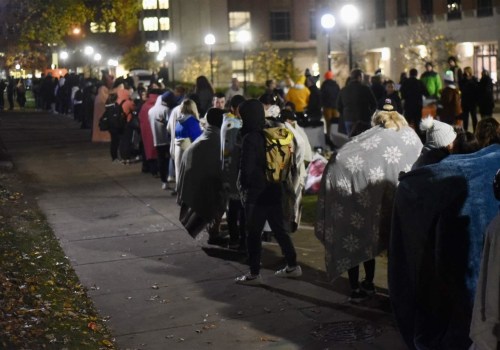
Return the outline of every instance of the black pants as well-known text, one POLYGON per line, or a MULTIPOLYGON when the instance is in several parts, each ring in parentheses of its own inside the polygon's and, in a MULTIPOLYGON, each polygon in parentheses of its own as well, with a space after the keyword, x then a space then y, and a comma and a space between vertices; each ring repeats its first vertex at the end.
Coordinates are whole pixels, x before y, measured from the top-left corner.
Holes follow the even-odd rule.
POLYGON ((123 134, 123 130, 119 129, 110 129, 109 132, 111 136, 110 148, 110 152, 112 160, 114 160, 118 158, 118 150, 121 140, 123 134))
POLYGON ((230 237, 231 241, 239 241, 240 245, 246 245, 245 222, 245 216, 243 207, 240 199, 230 199, 228 203, 227 220, 230 237))
POLYGON ((169 167, 170 151, 169 153, 170 144, 166 145, 156 146, 156 148, 158 156, 157 160, 160 177, 162 182, 166 183, 167 181, 169 167))
POLYGON ((463 115, 462 113, 463 127, 464 131, 468 131, 469 114, 470 114, 472 121, 473 130, 475 131, 476 130, 476 126, 478 122, 477 114, 477 110, 476 106, 462 106, 463 115))
POLYGON ((256 205, 247 203, 245 206, 246 228, 247 236, 247 250, 249 259, 250 271, 254 275, 260 273, 261 249, 261 236, 266 220, 268 222, 280 247, 285 257, 288 266, 291 267, 297 266, 296 253, 293 243, 289 235, 289 224, 285 222, 283 209, 281 204, 271 205, 256 205))
MULTIPOLYGON (((359 265, 348 270, 348 274, 350 286, 352 290, 355 290, 359 288, 359 265)), ((365 280, 368 282, 372 283, 374 278, 375 268, 375 259, 371 259, 363 263, 365 271, 365 280)))
POLYGON ((131 157, 132 141, 134 130, 134 128, 129 124, 131 123, 127 123, 125 127, 120 145, 120 154, 123 160, 129 160, 131 157))

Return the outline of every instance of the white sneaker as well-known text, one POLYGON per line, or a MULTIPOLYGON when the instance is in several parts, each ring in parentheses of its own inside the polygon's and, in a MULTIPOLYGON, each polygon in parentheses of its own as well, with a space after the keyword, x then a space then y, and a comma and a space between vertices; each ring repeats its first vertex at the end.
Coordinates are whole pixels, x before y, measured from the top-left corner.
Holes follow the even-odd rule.
POLYGON ((290 278, 296 278, 301 276, 302 275, 302 271, 301 267, 298 265, 292 268, 288 267, 288 266, 282 269, 275 272, 275 276, 277 277, 290 278))
POLYGON ((249 285, 261 285, 262 283, 262 278, 260 274, 256 275, 253 275, 249 273, 246 274, 241 276, 240 276, 235 279, 236 284, 249 285))
POLYGON ((171 176, 168 176, 167 181, 168 182, 175 182, 175 177, 171 176))
POLYGON ((168 183, 164 182, 162 184, 162 190, 168 190, 168 183))

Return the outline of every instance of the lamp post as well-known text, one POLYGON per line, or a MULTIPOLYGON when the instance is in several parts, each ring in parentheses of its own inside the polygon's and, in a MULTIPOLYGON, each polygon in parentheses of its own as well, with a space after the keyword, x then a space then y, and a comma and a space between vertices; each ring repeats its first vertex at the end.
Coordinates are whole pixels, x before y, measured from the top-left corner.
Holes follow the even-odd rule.
POLYGON ((213 79, 213 46, 215 43, 215 36, 212 34, 207 34, 204 39, 205 44, 209 46, 210 58, 210 70, 211 82, 213 85, 214 80, 213 79))
POLYGON ((351 34, 351 27, 359 21, 359 13, 358 8, 351 4, 347 4, 342 7, 341 12, 341 17, 343 21, 347 28, 348 49, 348 53, 349 69, 351 71, 353 67, 352 41, 351 34))
MULTIPOLYGON (((67 51, 61 51, 59 55, 59 57, 60 57, 62 61, 66 63, 67 58, 68 60, 69 55, 67 51)), ((66 64, 65 65, 66 67, 66 64)))
POLYGON ((166 43, 165 48, 165 52, 169 54, 171 57, 172 71, 171 69, 172 75, 172 84, 174 87, 175 83, 174 66, 174 53, 175 53, 177 49, 177 45, 173 42, 170 42, 170 41, 166 43))
POLYGON ((329 14, 324 14, 321 18, 321 26, 325 29, 326 33, 327 45, 327 54, 328 70, 331 71, 331 51, 330 34, 331 30, 335 25, 335 17, 331 14, 327 13, 329 14))
POLYGON ((237 41, 241 43, 242 44, 243 58, 243 78, 244 76, 243 89, 245 96, 246 94, 247 87, 246 70, 246 45, 251 39, 251 35, 250 31, 242 30, 237 33, 237 41))

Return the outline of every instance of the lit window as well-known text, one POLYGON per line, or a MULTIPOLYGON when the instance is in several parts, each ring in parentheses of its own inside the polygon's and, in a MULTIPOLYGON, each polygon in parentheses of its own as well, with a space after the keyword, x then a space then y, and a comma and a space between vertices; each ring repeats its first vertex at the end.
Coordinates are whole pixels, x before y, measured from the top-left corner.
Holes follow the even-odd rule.
POLYGON ((146 51, 149 52, 159 52, 159 42, 157 41, 147 41, 146 44, 146 51))
POLYGON ((144 0, 142 1, 143 9, 146 10, 153 9, 157 9, 157 0, 144 0))
POLYGON ((156 17, 145 17, 143 21, 143 25, 144 31, 157 31, 158 29, 158 18, 156 17))
POLYGON ((243 65, 244 67, 243 60, 233 60, 232 63, 232 70, 235 71, 239 70, 243 70, 243 65))
POLYGON ((93 33, 105 33, 106 31, 106 27, 104 24, 100 24, 95 22, 91 22, 90 25, 90 31, 93 33))
POLYGON ((169 9, 169 0, 159 0, 159 8, 162 9, 169 9))
POLYGON ((251 31, 250 22, 250 12, 229 12, 229 36, 230 42, 237 42, 237 32, 241 30, 246 30, 251 31))
POLYGON ((289 40, 291 39, 290 26, 290 16, 289 12, 271 12, 270 15, 271 40, 276 41, 289 40))
POLYGON ((460 0, 458 1, 448 0, 447 3, 448 16, 448 20, 460 19, 461 17, 461 2, 460 0))
POLYGON ((160 30, 165 31, 171 30, 170 29, 170 19, 167 17, 161 17, 159 20, 160 26, 160 30))
POLYGON ((116 22, 110 22, 108 25, 108 33, 116 33, 116 22))

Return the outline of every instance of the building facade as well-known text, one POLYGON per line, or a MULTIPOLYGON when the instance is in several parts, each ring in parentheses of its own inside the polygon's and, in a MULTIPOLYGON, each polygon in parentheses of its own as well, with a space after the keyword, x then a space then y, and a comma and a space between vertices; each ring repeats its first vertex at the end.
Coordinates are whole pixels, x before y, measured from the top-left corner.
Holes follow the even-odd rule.
MULTIPOLYGON (((177 43, 178 50, 174 57, 176 69, 183 69, 187 57, 197 57, 208 54, 210 48, 205 44, 204 39, 209 32, 215 36, 215 44, 211 47, 218 66, 214 75, 214 83, 218 86, 223 86, 229 84, 231 77, 236 76, 242 81, 244 63, 251 68, 251 62, 243 62, 243 49, 247 56, 262 48, 265 43, 269 43, 283 55, 292 54, 295 67, 300 70, 317 66, 315 4, 314 0, 210 0, 198 1, 170 0, 170 15, 171 31, 169 35, 169 39, 177 43), (251 39, 245 46, 237 40, 238 32, 244 30, 251 32, 251 39)), ((246 75, 248 81, 255 81, 250 68, 246 75)))
MULTIPOLYGON (((348 2, 358 7, 360 14, 359 23, 350 30, 355 64, 371 75, 379 68, 384 75, 398 81, 401 73, 415 67, 422 73, 424 61, 431 60, 442 74, 447 56, 452 55, 456 56, 461 67, 472 66, 475 75, 480 75, 483 69, 490 71, 493 79, 497 81, 499 67, 497 63, 500 37, 500 0, 367 0, 355 1, 317 1, 317 12, 320 14, 328 12, 339 14, 342 6, 348 2), (443 49, 440 53, 435 51, 443 49)), ((339 17, 339 26, 333 29, 330 55, 334 70, 346 77, 345 58, 347 36, 346 29, 339 17)), ((323 34, 318 40, 318 57, 322 68, 327 66, 326 38, 323 34)))

